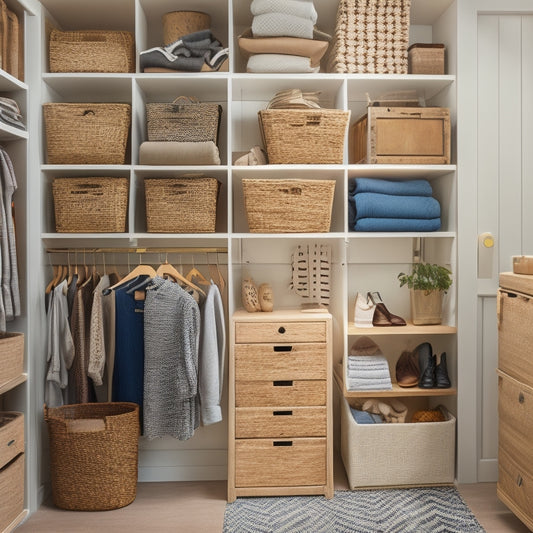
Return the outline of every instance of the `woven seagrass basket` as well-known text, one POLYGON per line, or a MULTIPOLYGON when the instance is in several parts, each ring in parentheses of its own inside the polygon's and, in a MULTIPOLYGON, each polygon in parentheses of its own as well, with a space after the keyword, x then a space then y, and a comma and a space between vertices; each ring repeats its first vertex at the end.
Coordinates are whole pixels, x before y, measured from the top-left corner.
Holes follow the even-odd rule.
POLYGON ((0 332, 0 386, 15 378, 19 377, 23 372, 24 346, 24 333, 0 332))
POLYGON ((220 184, 216 178, 206 177, 181 177, 179 178, 148 178, 144 179, 145 187, 147 231, 161 233, 215 233, 216 223, 217 201, 220 184))
POLYGON ((93 233, 102 232, 126 232, 126 227, 129 183, 128 178, 104 177, 78 177, 74 178, 55 178, 52 185, 54 202, 56 232, 89 232, 93 233))
POLYGON ((222 106, 212 103, 202 103, 191 97, 180 97, 169 103, 146 103, 147 135, 149 141, 163 141, 196 142, 213 141, 216 145, 222 106))
POLYGON ((0 469, 0 531, 13 531, 10 527, 13 521, 23 512, 24 504, 24 474, 25 454, 21 453, 9 463, 0 469))
POLYGON ((184 36, 199 31, 211 28, 211 18, 209 14, 203 12, 193 11, 174 11, 166 13, 162 16, 163 32, 163 39, 164 45, 170 44, 184 36))
POLYGON ((342 164, 346 132, 351 112, 333 109, 268 109, 259 111, 258 117, 264 143, 270 164, 342 164))
POLYGON ((112 103, 47 103, 43 105, 46 136, 47 156, 48 164, 124 164, 126 149, 131 118, 131 108, 130 104, 112 103))
POLYGON ((122 402, 100 403, 73 404, 55 408, 44 407, 44 417, 48 426, 53 499, 55 506, 65 509, 84 511, 96 511, 114 509, 126 506, 135 499, 138 474, 138 439, 140 434, 139 407, 136 403, 122 402))
POLYGON ((295 233, 328 232, 330 227, 335 185, 335 180, 271 179, 242 179, 245 208, 250 232, 257 233, 295 233))
POLYGON ((407 52, 409 37, 410 9, 411 0, 340 0, 337 12, 336 25, 328 62, 328 71, 340 73, 391 73, 408 74, 408 61, 407 52))
POLYGON ((50 32, 49 49, 49 56, 50 72, 81 72, 126 73, 135 71, 135 61, 134 38, 132 32, 122 31, 88 30, 84 31, 62 31, 55 29, 50 32))

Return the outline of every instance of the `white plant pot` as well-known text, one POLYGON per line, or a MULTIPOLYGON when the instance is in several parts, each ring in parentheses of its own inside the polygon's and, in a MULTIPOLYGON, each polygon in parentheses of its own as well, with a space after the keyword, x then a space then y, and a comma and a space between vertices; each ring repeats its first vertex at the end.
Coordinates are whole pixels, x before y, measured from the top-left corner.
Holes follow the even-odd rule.
POLYGON ((411 314, 413 325, 434 325, 442 323, 442 311, 443 291, 433 290, 435 291, 415 290, 410 290, 411 314))

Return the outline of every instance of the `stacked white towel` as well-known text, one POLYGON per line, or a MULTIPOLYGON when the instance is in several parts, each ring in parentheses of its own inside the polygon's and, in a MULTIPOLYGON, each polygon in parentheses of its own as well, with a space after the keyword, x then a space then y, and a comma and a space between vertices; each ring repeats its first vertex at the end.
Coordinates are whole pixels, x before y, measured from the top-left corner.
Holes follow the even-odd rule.
POLYGON ((384 356, 376 355, 369 355, 357 356, 349 355, 347 363, 347 386, 348 390, 392 390, 392 385, 388 363, 384 356))

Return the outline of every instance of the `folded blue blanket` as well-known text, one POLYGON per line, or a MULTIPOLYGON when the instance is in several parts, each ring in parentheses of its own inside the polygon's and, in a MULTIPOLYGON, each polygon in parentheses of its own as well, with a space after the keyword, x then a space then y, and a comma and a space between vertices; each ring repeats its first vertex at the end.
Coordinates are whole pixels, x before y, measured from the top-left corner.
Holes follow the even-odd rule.
POLYGON ((356 211, 356 221, 363 218, 395 218, 432 219, 440 217, 440 204, 435 198, 424 196, 398 196, 374 193, 356 193, 354 196, 356 211))
POLYGON ((413 219, 391 218, 364 218, 357 221, 353 227, 355 231, 368 232, 430 232, 439 230, 441 223, 440 218, 426 219, 413 219))
POLYGON ((352 192, 357 193, 371 192, 383 194, 407 196, 432 196, 432 187, 428 180, 424 179, 404 180, 390 180, 366 178, 354 178, 355 186, 352 192))

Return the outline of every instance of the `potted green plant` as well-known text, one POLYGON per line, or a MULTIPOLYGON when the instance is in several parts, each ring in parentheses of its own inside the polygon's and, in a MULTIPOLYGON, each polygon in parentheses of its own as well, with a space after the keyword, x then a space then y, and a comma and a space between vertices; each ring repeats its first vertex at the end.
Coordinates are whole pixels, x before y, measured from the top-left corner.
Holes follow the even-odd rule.
POLYGON ((421 263, 412 264, 411 274, 401 273, 397 275, 400 282, 400 287, 406 285, 410 290, 411 312, 413 324, 418 325, 441 324, 442 320, 442 304, 443 296, 452 284, 452 273, 448 268, 435 264, 421 263))

